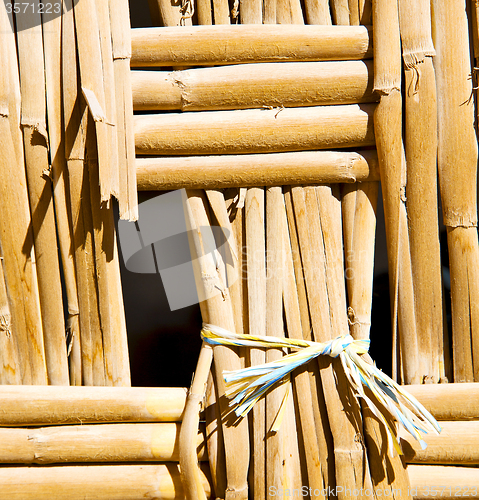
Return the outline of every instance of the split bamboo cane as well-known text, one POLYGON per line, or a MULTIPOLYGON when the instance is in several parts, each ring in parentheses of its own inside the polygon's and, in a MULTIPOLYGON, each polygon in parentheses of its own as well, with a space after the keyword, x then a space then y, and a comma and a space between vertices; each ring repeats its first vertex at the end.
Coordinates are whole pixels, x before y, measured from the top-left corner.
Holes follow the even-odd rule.
POLYGON ((177 28, 144 28, 132 30, 132 67, 235 64, 239 63, 330 60, 353 60, 370 58, 372 54, 372 47, 369 30, 366 26, 348 27, 333 26, 267 25, 258 26, 242 25, 230 26, 200 26, 177 28), (181 39, 183 44, 177 43, 181 39))
MULTIPOLYGON (((179 500, 184 498, 184 493, 181 485, 179 468, 177 464, 163 464, 159 465, 95 465, 44 467, 12 467, 0 468, 0 482, 3 494, 8 498, 14 500, 50 500, 68 497, 72 500, 81 500, 87 497, 92 497, 98 500, 131 500, 146 499, 179 500)), ((209 482, 203 472, 202 476, 205 494, 210 497, 210 489, 209 482)))
POLYGON ((405 71, 405 149, 407 164, 407 209, 418 340, 419 376, 423 379, 437 381, 444 376, 443 329, 442 308, 437 305, 442 303, 442 290, 437 197, 437 114, 435 77, 432 58, 435 53, 432 42, 430 8, 428 1, 417 1, 399 0, 400 27, 405 71))
MULTIPOLYGON (((222 278, 219 274, 213 258, 213 250, 209 246, 209 238, 202 234, 200 228, 210 227, 210 222, 206 209, 205 195, 200 191, 187 191, 187 218, 196 249, 202 257, 193 261, 199 266, 197 271, 201 277, 202 284, 207 294, 207 299, 202 302, 202 313, 204 320, 230 330, 234 329, 234 319, 229 295, 222 278), (221 293, 215 295, 211 293, 217 286, 221 293)), ((225 384, 222 376, 223 370, 240 368, 241 364, 236 354, 226 347, 219 346, 214 349, 215 368, 218 375, 217 379, 223 434, 224 438, 227 486, 226 492, 215 492, 219 496, 225 494, 226 500, 247 499, 248 493, 247 475, 249 463, 248 429, 246 420, 241 421, 234 426, 231 425, 231 416, 227 415, 225 392, 225 384)))
POLYGON ((441 422, 442 430, 440 436, 432 435, 427 435, 427 448, 422 450, 418 442, 404 435, 401 436, 401 444, 404 454, 406 463, 429 464, 470 465, 479 465, 479 422, 475 421, 465 422, 441 422))
POLYGON ((112 40, 113 58, 115 84, 117 127, 119 155, 119 204, 120 218, 135 221, 138 217, 138 206, 136 183, 136 175, 134 141, 132 95, 130 75, 131 43, 131 33, 129 19, 128 1, 124 0, 117 2, 109 1, 112 40))
POLYGON ((27 175, 34 239, 43 329, 43 342, 49 383, 56 385, 69 385, 69 379, 65 337, 65 327, 54 214, 52 186, 50 176, 48 152, 48 136, 46 128, 46 107, 45 80, 41 17, 38 11, 38 2, 34 1, 35 9, 19 12, 15 17, 16 22, 21 91, 22 96, 21 107, 21 125, 23 129, 25 153, 25 166, 27 175))
MULTIPOLYGON (((32 429, 10 428, 0 428, 2 443, 0 458, 1 463, 33 464, 101 462, 178 462, 180 458, 180 447, 178 441, 185 423, 158 423, 150 424, 134 423, 132 424, 102 424, 73 426, 69 425, 32 429)), ((207 460, 206 451, 204 444, 204 428, 199 433, 197 428, 193 440, 193 457, 202 461, 207 460)))
POLYGON ((309 150, 369 146, 374 144, 374 136, 372 118, 375 105, 369 104, 358 105, 287 108, 278 110, 260 109, 233 111, 214 111, 207 113, 175 113, 135 116, 135 132, 136 152, 140 155, 156 155, 237 154, 309 150))
POLYGON ((55 218, 59 244, 68 310, 67 324, 66 328, 68 335, 67 339, 70 364, 70 385, 82 385, 81 351, 80 340, 78 295, 72 242, 73 238, 70 206, 67 198, 68 186, 68 174, 66 169, 64 136, 63 136, 62 83, 62 18, 51 14, 44 14, 42 20, 46 87, 48 91, 46 95, 50 160, 52 168, 53 186, 53 193, 55 204, 55 218))
POLYGON ((280 185, 330 183, 345 182, 350 183, 375 181, 379 179, 379 174, 376 151, 361 150, 361 153, 320 151, 308 152, 276 153, 252 155, 227 155, 192 157, 139 158, 136 160, 138 185, 140 191, 188 188, 220 189, 218 188, 266 185, 280 185))
POLYGON ((479 310, 477 302, 474 298, 479 291, 479 249, 477 231, 477 139, 474 128, 474 104, 472 100, 471 67, 469 43, 468 22, 464 1, 458 0, 446 3, 432 1, 432 17, 433 37, 437 54, 435 60, 438 101, 438 158, 439 178, 444 221, 447 231, 451 278, 454 382, 479 381, 479 364, 472 362, 479 354, 479 310))
POLYGON ((149 388, 89 387, 11 386, 1 385, 0 390, 0 399, 3 410, 0 419, 0 426, 29 426, 71 424, 107 422, 175 422, 180 421, 184 409, 186 397, 186 388, 149 388))
POLYGON ((179 72, 147 71, 131 71, 134 110, 173 110, 192 111, 258 108, 270 106, 279 108, 331 104, 349 104, 375 101, 376 97, 372 92, 372 61, 330 61, 332 62, 265 63, 193 69, 179 72))
POLYGON ((1 138, 2 142, 1 169, 2 215, 0 219, 2 252, 4 256, 9 256, 3 262, 6 285, 15 339, 18 349, 19 373, 23 384, 46 383, 46 371, 43 352, 42 325, 40 313, 39 297, 34 260, 33 237, 31 227, 31 216, 29 206, 26 177, 24 166, 23 137, 20 125, 20 89, 13 19, 12 14, 8 14, 5 6, 0 7, 2 42, 2 52, 3 82, 0 101, 2 110, 0 121, 2 128, 1 138))

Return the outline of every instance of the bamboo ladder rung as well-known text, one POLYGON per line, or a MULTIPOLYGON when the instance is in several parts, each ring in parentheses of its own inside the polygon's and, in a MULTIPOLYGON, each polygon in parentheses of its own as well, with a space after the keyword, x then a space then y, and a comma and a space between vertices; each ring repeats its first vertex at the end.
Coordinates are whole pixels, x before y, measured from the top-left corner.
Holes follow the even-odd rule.
POLYGON ((209 26, 142 28, 132 30, 132 67, 187 66, 233 64, 249 62, 269 62, 368 59, 372 57, 372 49, 370 28, 363 26, 319 26, 297 25, 215 25, 209 26))

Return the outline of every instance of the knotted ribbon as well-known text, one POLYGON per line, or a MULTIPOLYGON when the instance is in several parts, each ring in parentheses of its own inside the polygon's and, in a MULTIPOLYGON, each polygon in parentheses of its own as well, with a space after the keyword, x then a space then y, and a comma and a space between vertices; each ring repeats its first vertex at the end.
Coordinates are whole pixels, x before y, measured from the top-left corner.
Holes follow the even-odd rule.
MULTIPOLYGON (((238 417, 244 417, 254 405, 274 384, 281 383, 290 385, 290 372, 323 354, 334 358, 339 357, 345 373, 356 395, 362 398, 372 412, 385 426, 388 438, 389 451, 403 454, 397 436, 397 429, 392 427, 379 407, 385 407, 397 424, 405 428, 421 445, 423 449, 428 445, 422 440, 420 432, 427 433, 427 428, 438 434, 441 430, 438 423, 419 401, 375 366, 359 356, 368 352, 370 340, 355 340, 351 335, 341 336, 327 342, 321 343, 295 339, 237 334, 213 325, 204 324, 201 334, 203 340, 211 345, 263 348, 286 348, 298 350, 275 361, 234 371, 224 371, 223 375, 226 385, 226 395, 230 400, 230 406, 238 417), (367 386, 372 395, 367 395, 364 390, 367 386)), ((285 395, 277 416, 270 430, 274 432, 278 430, 284 413, 289 390, 285 395)))

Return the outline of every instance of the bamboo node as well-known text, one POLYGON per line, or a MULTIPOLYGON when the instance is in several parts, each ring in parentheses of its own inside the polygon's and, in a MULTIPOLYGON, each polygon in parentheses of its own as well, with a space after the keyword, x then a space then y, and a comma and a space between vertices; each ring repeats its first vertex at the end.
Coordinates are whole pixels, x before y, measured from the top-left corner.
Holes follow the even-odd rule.
POLYGON ((7 315, 1 314, 0 317, 0 331, 5 333, 8 338, 10 338, 12 332, 11 331, 11 317, 8 313, 7 315))

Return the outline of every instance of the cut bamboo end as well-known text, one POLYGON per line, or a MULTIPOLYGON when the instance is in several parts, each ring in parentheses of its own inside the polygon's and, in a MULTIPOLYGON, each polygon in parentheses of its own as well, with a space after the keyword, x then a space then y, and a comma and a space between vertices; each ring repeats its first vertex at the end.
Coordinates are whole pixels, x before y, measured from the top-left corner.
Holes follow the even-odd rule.
POLYGON ((457 499, 458 496, 466 496, 469 498, 478 498, 479 471, 477 468, 448 466, 416 465, 409 465, 407 468, 411 484, 410 493, 417 500, 425 500, 433 497, 437 497, 446 500, 450 500, 457 499))
MULTIPOLYGON (((184 493, 181 485, 179 468, 177 464, 164 464, 160 465, 100 465, 41 467, 14 467, 0 468, 0 483, 2 487, 2 494, 12 500, 53 500, 67 497, 71 500, 82 500, 89 497, 99 500, 136 500, 140 498, 145 499, 179 500, 184 498, 184 493)), ((209 482, 203 472, 202 479, 207 498, 209 498, 211 493, 209 482)))
POLYGON ((364 150, 360 153, 323 151, 246 155, 191 157, 140 158, 136 159, 138 186, 139 191, 190 188, 200 188, 211 189, 233 187, 330 183, 346 183, 379 180, 376 152, 364 150))
POLYGON ((329 61, 325 62, 275 63, 252 64, 209 68, 201 68, 175 72, 153 71, 131 71, 134 110, 179 110, 186 111, 239 109, 269 107, 292 107, 331 104, 349 104, 375 101, 376 97, 372 91, 372 61, 329 61))
POLYGON ((446 421, 441 423, 441 432, 439 436, 429 432, 425 439, 427 443, 427 448, 423 450, 418 442, 410 434, 403 432, 401 435, 401 445, 404 453, 404 457, 407 463, 426 464, 436 464, 475 465, 479 464, 479 421, 461 422, 452 422, 446 421))
POLYGON ((357 147, 374 145, 373 114, 375 106, 371 104, 362 105, 324 106, 297 108, 244 110, 234 111, 214 111, 206 113, 174 113, 137 116, 135 120, 135 132, 136 152, 140 155, 188 155, 270 153, 275 152, 357 147))
MULTIPOLYGON (((161 423, 147 424, 139 423, 123 424, 103 424, 72 426, 66 425, 34 429, 12 428, 0 428, 0 438, 3 444, 0 453, 0 463, 34 464, 100 462, 179 462, 179 436, 181 427, 180 423, 161 423)), ((196 430, 196 447, 198 460, 207 461, 204 433, 196 430)))
POLYGON ((46 425, 69 424, 95 422, 172 422, 181 420, 186 398, 186 388, 138 388, 102 387, 0 386, 0 400, 3 411, 0 416, 0 426, 46 425))
POLYGON ((235 64, 243 62, 265 62, 366 59, 371 57, 372 51, 369 28, 362 26, 331 26, 269 25, 255 25, 207 26, 132 29, 132 67, 235 64))

